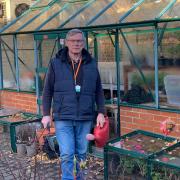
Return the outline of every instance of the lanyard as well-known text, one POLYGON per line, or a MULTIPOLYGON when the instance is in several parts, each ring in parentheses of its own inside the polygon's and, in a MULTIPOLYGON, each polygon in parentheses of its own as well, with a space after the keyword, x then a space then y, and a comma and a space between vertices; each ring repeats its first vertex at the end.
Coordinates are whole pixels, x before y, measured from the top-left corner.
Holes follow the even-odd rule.
POLYGON ((79 72, 79 71, 81 64, 82 60, 81 58, 78 64, 78 66, 76 71, 75 73, 75 69, 73 61, 71 59, 72 65, 72 66, 74 74, 75 86, 76 84, 76 79, 79 72))

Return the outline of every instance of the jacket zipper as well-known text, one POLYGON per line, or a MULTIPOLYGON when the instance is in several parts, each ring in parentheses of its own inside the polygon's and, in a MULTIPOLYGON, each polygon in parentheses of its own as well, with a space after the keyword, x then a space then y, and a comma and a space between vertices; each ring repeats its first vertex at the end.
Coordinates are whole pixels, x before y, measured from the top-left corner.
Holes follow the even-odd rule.
MULTIPOLYGON (((79 102, 80 94, 78 99, 77 97, 76 98, 77 107, 76 114, 76 119, 79 120, 79 102)), ((73 73, 72 73, 72 77, 74 89, 75 95, 76 97, 77 95, 76 92, 75 87, 75 83, 73 75, 73 73)), ((72 71, 70 66, 68 65, 70 64, 66 64, 70 71, 72 72, 72 71)))
POLYGON ((77 110, 76 117, 77 115, 77 120, 79 120, 79 98, 81 97, 77 98, 76 96, 77 102, 77 110))

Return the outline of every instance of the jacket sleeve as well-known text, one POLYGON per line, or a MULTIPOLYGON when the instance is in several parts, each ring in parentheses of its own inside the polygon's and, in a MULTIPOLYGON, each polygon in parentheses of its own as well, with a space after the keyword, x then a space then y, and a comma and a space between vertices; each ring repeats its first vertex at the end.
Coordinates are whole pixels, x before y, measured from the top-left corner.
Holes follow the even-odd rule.
POLYGON ((44 86, 43 90, 42 99, 42 106, 43 116, 47 116, 50 115, 51 106, 52 100, 54 89, 54 82, 55 76, 53 67, 52 63, 52 59, 49 64, 47 73, 46 74, 44 86))
POLYGON ((96 90, 95 99, 97 107, 97 109, 98 113, 102 113, 105 114, 105 106, 104 97, 104 93, 102 87, 100 75, 98 70, 97 68, 98 75, 96 83, 96 90))

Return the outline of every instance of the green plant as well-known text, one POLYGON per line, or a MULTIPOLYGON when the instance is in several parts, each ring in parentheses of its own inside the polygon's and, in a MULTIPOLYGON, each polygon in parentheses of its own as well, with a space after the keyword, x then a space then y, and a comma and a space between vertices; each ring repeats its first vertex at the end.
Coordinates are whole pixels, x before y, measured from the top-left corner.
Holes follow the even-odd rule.
POLYGON ((145 177, 147 173, 147 163, 142 159, 135 159, 134 161, 139 169, 139 171, 142 177, 145 177))
POLYGON ((18 130, 17 131, 16 137, 17 139, 17 143, 21 144, 25 144, 29 145, 33 143, 35 141, 35 137, 36 133, 35 127, 28 124, 24 125, 19 126, 18 130))
MULTIPOLYGON (((140 75, 141 74, 133 73, 131 79, 132 84, 138 85, 142 87, 146 86, 145 85, 145 83, 143 79, 140 75)), ((155 76, 154 72, 152 73, 151 71, 150 73, 144 74, 145 79, 147 84, 152 88, 150 89, 154 89, 155 85, 155 76)), ((158 77, 158 86, 159 90, 163 90, 164 88, 164 78, 166 75, 167 74, 163 72, 159 72, 158 77)))
POLYGON ((165 50, 165 55, 170 58, 178 58, 180 55, 180 50, 179 52, 180 46, 179 44, 175 45, 176 44, 172 44, 170 45, 166 47, 165 46, 164 52, 165 50))
POLYGON ((118 175, 116 176, 122 175, 120 176, 125 177, 125 175, 129 175, 133 173, 134 167, 134 163, 132 163, 132 158, 128 156, 122 156, 124 155, 120 156, 119 161, 119 163, 116 169, 115 168, 115 172, 114 174, 118 175))
POLYGON ((180 176, 180 172, 173 169, 162 166, 153 166, 151 174, 152 180, 178 180, 180 176))

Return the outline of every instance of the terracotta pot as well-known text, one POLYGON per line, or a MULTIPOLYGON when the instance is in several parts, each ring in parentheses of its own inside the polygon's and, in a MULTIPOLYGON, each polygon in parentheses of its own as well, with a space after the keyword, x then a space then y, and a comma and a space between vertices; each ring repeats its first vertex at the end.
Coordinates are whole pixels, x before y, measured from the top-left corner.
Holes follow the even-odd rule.
POLYGON ((44 145, 44 137, 48 135, 54 135, 55 133, 55 128, 50 128, 50 132, 46 129, 40 129, 36 131, 37 141, 38 142, 40 146, 44 145))

